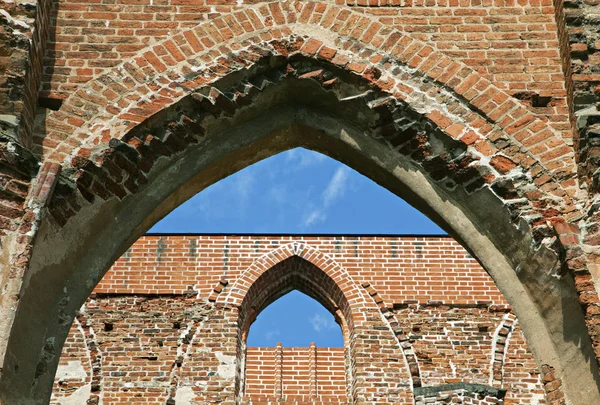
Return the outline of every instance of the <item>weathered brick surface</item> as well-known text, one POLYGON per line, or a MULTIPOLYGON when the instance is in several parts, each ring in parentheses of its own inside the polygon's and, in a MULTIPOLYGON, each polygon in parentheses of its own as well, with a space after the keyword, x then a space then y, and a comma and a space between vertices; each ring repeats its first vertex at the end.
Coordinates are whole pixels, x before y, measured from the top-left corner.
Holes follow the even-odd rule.
MULTIPOLYGON (((462 61, 513 94, 523 98, 528 96, 548 98, 532 109, 546 115, 566 137, 570 137, 570 127, 565 114, 567 103, 557 37, 553 4, 549 1, 505 2, 473 1, 451 4, 446 1, 430 2, 404 2, 397 4, 350 4, 348 11, 357 9, 358 13, 345 16, 349 23, 356 22, 356 29, 365 32, 365 36, 372 36, 382 27, 393 27, 406 34, 432 45, 453 59, 462 61), (361 19, 361 15, 373 17, 373 23, 361 19)), ((173 1, 140 1, 115 4, 93 4, 71 0, 64 0, 54 4, 56 17, 51 24, 57 34, 51 43, 46 56, 47 73, 44 79, 43 94, 65 99, 84 83, 127 60, 134 57, 152 41, 172 37, 174 32, 181 32, 198 24, 225 15, 228 23, 249 6, 241 4, 223 4, 215 6, 200 0, 187 2, 173 1)), ((231 29, 238 36, 251 23, 247 18, 240 25, 231 29)), ((325 1, 318 6, 311 6, 312 10, 325 15, 322 5, 336 1, 325 1)), ((169 42, 165 52, 177 48, 177 40, 169 42)), ((182 59, 186 53, 178 50, 174 53, 182 59)))
POLYGON ((577 131, 576 150, 579 167, 579 173, 583 182, 594 192, 599 191, 600 169, 600 32, 598 28, 600 21, 600 14, 597 1, 593 0, 568 0, 564 2, 565 35, 568 39, 569 51, 567 71, 573 81, 567 81, 571 87, 569 92, 572 100, 571 108, 575 114, 574 121, 574 126, 577 131))
MULTIPOLYGON (((562 371, 600 355, 600 302, 597 284, 600 277, 600 183, 598 89, 598 5, 595 0, 451 1, 350 0, 292 1, 119 0, 115 1, 0 2, 0 279, 0 353, 0 398, 48 398, 57 349, 77 308, 111 264, 126 248, 161 216, 195 192, 250 163, 291 147, 308 147, 339 159, 406 197, 456 235, 495 276, 512 303, 521 305, 547 333, 539 353, 556 352, 537 365, 552 366, 572 398, 583 392, 579 402, 598 392, 596 365, 568 376, 562 371), (258 126, 271 136, 291 135, 278 141, 246 144, 266 113, 287 110, 268 117, 282 128, 258 126), (213 166, 191 165, 190 160, 212 156, 208 150, 215 145, 228 150, 213 166), (358 149, 344 135, 357 136, 350 128, 362 133, 358 149), (242 140, 227 137, 243 126, 248 136, 242 140), (571 341, 580 342, 581 353, 566 354, 571 341), (436 190, 424 197, 422 181, 436 190), (502 265, 493 249, 510 264, 495 272, 502 265), (38 297, 37 290, 47 290, 48 300, 38 297), (520 294, 511 294, 516 284, 525 288, 520 294), (206 180, 186 183, 194 174, 206 180), (409 180, 404 170, 423 177, 409 180), (25 338, 32 347, 18 348, 25 338), (490 244, 476 238, 480 231, 490 244), (560 331, 575 331, 576 338, 560 331), (562 320, 551 315, 563 311, 562 320)), ((380 310, 410 289, 377 280, 360 286, 380 310)), ((215 279, 205 288, 216 302, 232 280, 215 279)), ((195 282, 154 280, 155 290, 177 286, 177 294, 195 282)), ((411 377, 418 368, 412 347, 405 352, 411 377)), ((451 288, 442 293, 458 301, 451 288)), ((411 299, 426 299, 414 293, 411 299)))
POLYGON ((455 389, 457 390, 447 389, 449 390, 430 395, 422 395, 417 397, 415 404, 418 405, 429 405, 460 404, 478 405, 499 404, 506 403, 497 397, 484 394, 473 393, 463 389, 455 389))
POLYGON ((211 236, 146 236, 135 243, 112 267, 86 304, 71 329, 62 357, 54 391, 55 404, 74 395, 98 395, 104 403, 164 403, 171 397, 177 402, 187 395, 202 403, 209 401, 229 403, 235 395, 245 403, 347 403, 373 380, 379 402, 413 403, 412 395, 399 396, 391 367, 408 368, 413 387, 431 387, 464 382, 505 389, 507 393, 495 402, 464 389, 439 398, 458 398, 466 403, 546 404, 540 375, 517 321, 489 276, 453 239, 441 237, 211 236), (265 306, 294 287, 320 300, 340 321, 346 348, 244 347, 247 326, 265 306), (356 303, 339 305, 345 294, 356 303), (297 260, 299 254, 314 265, 309 266, 297 260), (69 374, 67 370, 82 370, 78 375, 69 374), (368 300, 361 304, 360 294, 365 294, 368 300), (359 364, 365 355, 368 364, 359 364), (238 302, 229 310, 228 302, 238 302))
POLYGON ((32 148, 33 144, 32 137, 39 91, 43 70, 43 60, 46 49, 46 43, 51 29, 50 25, 51 1, 8 1, 2 0, 0 4, 0 57, 0 134, 7 137, 28 148, 32 148))
POLYGON ((407 343, 412 341, 412 347, 418 364, 420 380, 423 386, 433 386, 465 381, 505 388, 507 392, 505 397, 506 403, 536 403, 544 399, 544 391, 540 384, 540 375, 518 324, 508 324, 507 320, 514 316, 505 308, 492 307, 482 308, 458 308, 441 304, 434 306, 412 304, 400 309, 394 310, 394 318, 402 329, 407 343))
MULTIPOLYGON (((446 68, 446 74, 436 73, 433 78, 454 89, 470 101, 480 96, 473 104, 486 114, 496 107, 481 108, 492 98, 499 104, 503 104, 508 96, 502 97, 504 85, 502 79, 529 81, 533 87, 541 83, 552 93, 555 86, 562 87, 561 82, 556 81, 561 75, 560 60, 556 51, 553 59, 556 78, 547 72, 528 74, 499 73, 497 78, 484 72, 476 73, 452 53, 442 58, 444 47, 440 48, 431 39, 414 36, 400 26, 380 24, 376 15, 361 13, 331 5, 316 8, 314 4, 301 4, 274 3, 270 6, 248 8, 242 12, 217 15, 193 29, 179 28, 176 40, 167 39, 152 48, 145 48, 128 57, 135 61, 134 65, 124 65, 88 82, 77 90, 70 89, 75 98, 62 108, 80 117, 68 122, 64 113, 51 112, 43 124, 47 130, 39 142, 46 145, 46 153, 53 159, 62 160, 74 141, 65 143, 69 133, 74 135, 86 121, 86 128, 104 128, 102 122, 116 111, 122 112, 119 117, 138 123, 157 109, 146 102, 133 106, 131 101, 137 101, 148 90, 135 85, 141 80, 143 84, 153 78, 161 88, 177 74, 185 76, 197 69, 196 65, 199 60, 209 61, 205 55, 211 54, 211 59, 222 53, 221 43, 228 42, 234 34, 248 36, 268 28, 268 38, 285 36, 296 30, 295 25, 309 24, 316 31, 321 29, 330 30, 336 35, 348 36, 376 49, 380 47, 410 66, 428 71, 435 66, 446 68), (113 111, 101 112, 105 117, 99 122, 92 112, 109 103, 113 111), (398 35, 404 37, 398 42, 401 47, 392 48, 399 39, 398 35), (202 42, 204 46, 194 47, 193 43, 202 42), (156 78, 157 73, 171 78, 156 78), (490 83, 500 90, 488 89, 490 83), (134 87, 136 95, 127 95, 134 87), (223 35, 216 33, 220 29, 226 30, 223 35), (544 78, 534 77, 540 73, 544 78), (85 111, 80 108, 86 104, 85 111), (462 82, 463 87, 456 87, 462 82)), ((519 101, 511 98, 510 103, 505 103, 504 110, 491 114, 492 120, 512 129, 511 135, 520 130, 519 139, 528 139, 524 146, 528 148, 541 142, 530 137, 548 125, 539 123, 533 133, 522 132, 535 119, 519 101), (518 105, 522 107, 522 111, 513 111, 511 116, 504 115, 518 105)), ((558 106, 531 112, 555 127, 555 131, 547 132, 544 137, 548 138, 552 132, 561 133, 564 138, 570 138, 564 88, 558 90, 562 103, 558 106)), ((559 146, 564 143, 558 139, 533 149, 535 155, 544 156, 543 160, 554 160, 568 152, 559 146)), ((186 94, 174 86, 163 90, 159 102, 162 108, 186 94)), ((524 21, 538 19, 540 23, 553 21, 553 7, 546 8, 545 15, 539 7, 534 7, 530 17, 523 16, 524 21)), ((117 132, 109 130, 103 133, 87 134, 84 144, 88 147, 111 137, 123 137, 117 132)), ((540 40, 536 38, 534 48, 545 47, 547 42, 554 48, 558 47, 556 39, 548 38, 540 40)), ((226 60, 221 63, 222 73, 240 68, 234 65, 241 61, 238 57, 235 62, 226 60)), ((355 73, 363 73, 365 67, 363 62, 357 61, 348 65, 350 71, 355 66, 363 66, 355 73)), ((480 20, 485 17, 468 17, 481 12, 465 10, 468 19, 480 20)), ((510 41, 500 41, 511 54, 515 54, 510 41)), ((198 86, 191 79, 181 83, 188 88, 198 86)), ((200 83, 205 85, 215 79, 204 76, 200 83)), ((526 47, 526 41, 519 39, 518 43, 517 48, 526 47)), ((552 64, 542 58, 543 70, 552 64)), ((227 50, 234 50, 240 46, 229 46, 227 50)), ((527 57, 526 61, 537 61, 534 57, 527 57)), ((519 8, 517 14, 529 12, 519 8)), ((523 66, 516 63, 509 66, 523 66)), ((485 27, 486 33, 492 29, 485 27)), ((99 56, 92 52, 91 57, 99 56)))
POLYGON ((93 335, 86 335, 80 323, 77 319, 70 330, 68 339, 63 348, 63 353, 60 360, 59 370, 56 376, 56 388, 51 402, 55 402, 55 399, 68 397, 79 398, 85 401, 90 398, 92 383, 92 375, 97 374, 93 372, 91 347, 88 346, 88 342, 93 342, 93 335))

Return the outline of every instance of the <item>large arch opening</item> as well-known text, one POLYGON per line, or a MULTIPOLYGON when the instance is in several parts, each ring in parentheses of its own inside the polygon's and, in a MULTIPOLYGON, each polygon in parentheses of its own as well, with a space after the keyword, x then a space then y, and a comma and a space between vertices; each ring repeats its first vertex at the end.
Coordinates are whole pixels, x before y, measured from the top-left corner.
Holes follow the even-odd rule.
POLYGON ((449 137, 434 121, 354 75, 329 64, 299 56, 290 58, 265 57, 257 68, 224 78, 221 91, 211 87, 208 97, 196 92, 144 122, 97 157, 99 164, 77 161, 74 168, 65 170, 50 207, 50 214, 40 225, 29 271, 24 281, 20 302, 4 363, 1 385, 5 400, 19 404, 34 398, 35 403, 43 403, 48 398, 60 350, 76 311, 108 268, 136 239, 172 209, 203 188, 256 161, 297 146, 317 150, 352 167, 419 208, 464 245, 486 268, 518 315, 538 363, 553 365, 561 377, 571 403, 587 403, 597 395, 597 368, 571 279, 553 277, 558 258, 555 252, 539 244, 540 237, 518 215, 523 203, 514 187, 515 179, 476 164, 468 145, 449 137), (230 98, 226 90, 255 81, 252 87, 241 88, 238 96, 230 98), (120 178, 124 187, 110 178, 120 178))

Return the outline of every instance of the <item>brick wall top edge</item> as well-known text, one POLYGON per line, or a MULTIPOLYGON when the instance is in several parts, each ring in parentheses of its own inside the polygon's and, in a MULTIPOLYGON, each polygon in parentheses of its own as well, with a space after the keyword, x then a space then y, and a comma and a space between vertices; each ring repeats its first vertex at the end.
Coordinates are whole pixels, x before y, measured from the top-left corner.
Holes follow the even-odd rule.
POLYGON ((95 289, 96 294, 121 295, 125 294, 164 295, 194 294, 199 299, 216 299, 222 293, 229 294, 235 290, 238 280, 246 278, 258 270, 264 271, 291 255, 293 250, 301 246, 299 254, 318 266, 337 266, 359 286, 370 286, 369 293, 389 306, 409 303, 459 305, 508 305, 491 278, 480 265, 458 242, 447 236, 379 236, 345 235, 327 236, 305 235, 249 235, 245 236, 221 234, 191 235, 145 235, 134 243, 115 263, 95 289))
POLYGON ((350 238, 354 239, 359 238, 396 239, 398 238, 407 239, 453 239, 452 236, 445 234, 379 234, 375 233, 357 234, 313 233, 223 233, 148 233, 139 238, 142 240, 148 238, 182 238, 182 239, 194 237, 219 238, 284 238, 288 237, 295 238, 350 238))

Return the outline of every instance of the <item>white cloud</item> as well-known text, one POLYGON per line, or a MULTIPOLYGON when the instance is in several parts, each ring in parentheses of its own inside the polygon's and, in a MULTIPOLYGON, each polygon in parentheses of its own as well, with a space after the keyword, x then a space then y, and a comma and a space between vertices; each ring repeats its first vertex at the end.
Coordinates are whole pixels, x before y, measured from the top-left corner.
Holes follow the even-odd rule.
POLYGON ((265 332, 264 336, 266 340, 270 340, 275 337, 278 336, 280 336, 281 333, 279 329, 273 329, 275 330, 270 330, 266 332, 265 332))
POLYGON ((341 197, 344 194, 348 177, 348 168, 344 166, 339 166, 335 172, 326 188, 323 193, 323 203, 326 208, 337 199, 341 197))
POLYGON ((336 328, 336 323, 332 318, 328 316, 324 316, 316 312, 309 320, 314 330, 318 332, 326 330, 336 328))
MULTIPOLYGON (((328 220, 330 208, 350 193, 354 184, 350 169, 340 164, 330 165, 326 156, 306 149, 297 148, 283 153, 281 157, 259 162, 224 179, 210 186, 199 195, 193 198, 185 205, 186 217, 200 216, 205 224, 216 224, 225 219, 230 218, 240 224, 252 223, 255 208, 260 211, 268 207, 270 217, 268 225, 264 224, 264 232, 275 228, 286 229, 292 222, 299 232, 314 229, 328 220), (315 185, 307 185, 307 180, 312 178, 320 182, 320 189, 315 185)), ((260 224, 255 231, 261 231, 260 224)))
POLYGON ((322 211, 318 209, 315 209, 311 211, 306 215, 303 223, 305 227, 308 227, 324 221, 325 221, 326 217, 326 216, 322 211))
POLYGON ((327 217, 327 210, 334 202, 343 196, 346 190, 350 171, 347 167, 341 165, 336 169, 327 186, 323 191, 321 195, 321 202, 320 206, 309 205, 309 209, 305 215, 303 223, 304 227, 309 227, 325 221, 327 217))

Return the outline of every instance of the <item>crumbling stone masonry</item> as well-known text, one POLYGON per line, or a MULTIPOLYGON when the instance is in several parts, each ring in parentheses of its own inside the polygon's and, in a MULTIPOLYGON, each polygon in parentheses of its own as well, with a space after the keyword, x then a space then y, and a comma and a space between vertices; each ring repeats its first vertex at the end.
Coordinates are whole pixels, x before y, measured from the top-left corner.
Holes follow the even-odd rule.
POLYGON ((462 247, 449 237, 355 236, 264 236, 166 235, 141 237, 110 269, 77 315, 66 341, 55 377, 52 404, 102 403, 187 404, 198 403, 249 404, 346 404, 361 403, 400 404, 448 403, 533 405, 553 403, 551 391, 560 381, 544 382, 516 317, 488 274, 462 247), (267 305, 295 288, 319 300, 338 319, 345 343, 343 348, 246 347, 246 339, 250 324, 267 305))
POLYGON ((598 119, 598 4, 592 0, 334 0, 309 1, 223 0, 29 0, 0 1, 0 399, 9 404, 48 404, 61 350, 75 315, 110 266, 153 224, 193 194, 247 165, 293 147, 309 148, 342 161, 413 204, 458 240, 490 275, 514 311, 544 379, 552 382, 553 401, 575 404, 600 403, 600 301, 598 297, 600 229, 598 119))

